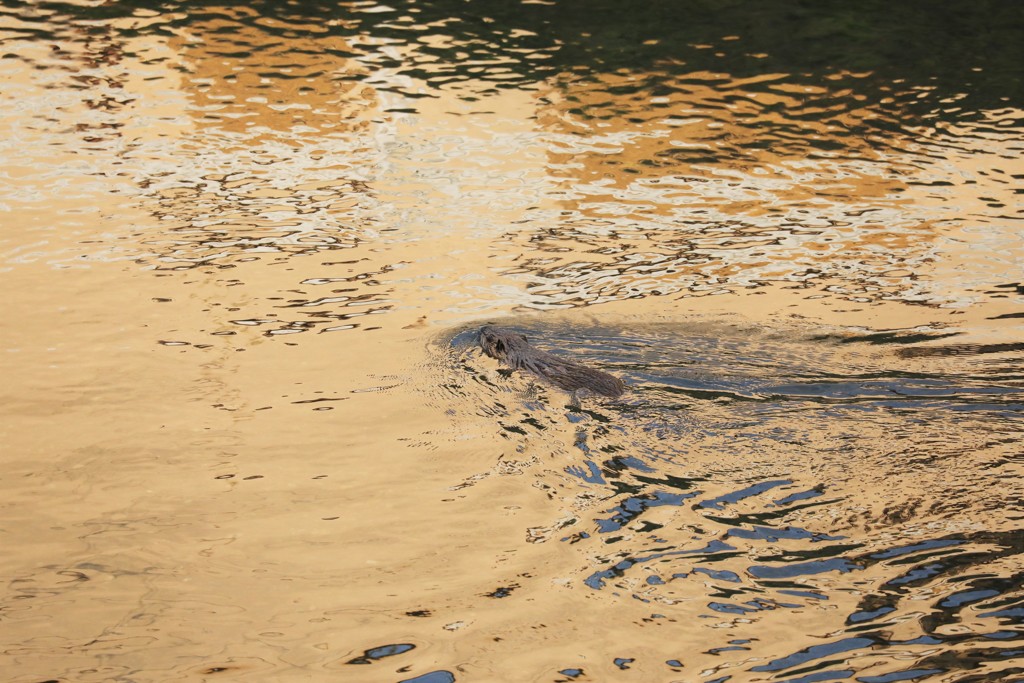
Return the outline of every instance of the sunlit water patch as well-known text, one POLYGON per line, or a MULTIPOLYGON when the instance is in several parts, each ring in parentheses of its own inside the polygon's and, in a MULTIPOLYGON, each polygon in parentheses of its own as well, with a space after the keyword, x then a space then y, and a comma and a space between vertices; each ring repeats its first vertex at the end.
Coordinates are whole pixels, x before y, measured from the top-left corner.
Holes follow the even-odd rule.
MULTIPOLYGON (((660 71, 566 74, 552 82, 541 122, 550 133, 549 164, 557 184, 550 193, 560 210, 532 215, 527 225, 507 234, 516 259, 505 272, 524 281, 536 308, 579 306, 639 296, 736 291, 780 280, 823 289, 855 303, 891 299, 941 304, 958 301, 947 285, 939 291, 926 285, 942 255, 955 247, 960 229, 975 232, 1011 251, 1019 248, 1019 230, 1008 227, 1022 219, 1012 179, 1017 168, 1020 110, 1001 109, 977 113, 977 119, 950 126, 915 110, 934 95, 931 88, 903 88, 866 73, 833 73, 813 84, 796 74, 768 73, 753 77, 677 68, 660 71), (973 208, 968 217, 961 212, 965 195, 973 208)), ((992 257, 984 270, 988 277, 1013 277, 1013 266, 992 257)), ((962 290, 983 283, 963 273, 958 276, 962 290)))

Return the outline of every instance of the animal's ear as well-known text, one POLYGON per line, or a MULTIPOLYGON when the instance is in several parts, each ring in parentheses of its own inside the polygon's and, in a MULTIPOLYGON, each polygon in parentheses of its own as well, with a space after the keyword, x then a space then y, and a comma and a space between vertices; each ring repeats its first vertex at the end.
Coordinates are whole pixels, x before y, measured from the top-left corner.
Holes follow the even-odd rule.
POLYGON ((505 353, 506 349, 503 341, 497 339, 494 344, 496 352, 501 353, 505 353))
POLYGON ((520 334, 518 335, 524 342, 528 342, 528 338, 524 335, 520 334))

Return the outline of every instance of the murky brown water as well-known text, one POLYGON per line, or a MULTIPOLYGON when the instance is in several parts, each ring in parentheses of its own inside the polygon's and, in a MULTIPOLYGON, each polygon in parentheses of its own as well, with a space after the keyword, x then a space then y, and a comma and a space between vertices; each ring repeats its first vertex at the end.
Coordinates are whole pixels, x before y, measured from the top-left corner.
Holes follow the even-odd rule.
POLYGON ((0 577, 0 670, 5 681, 746 681, 1024 681, 1024 421, 1024 278, 1022 10, 1016 3, 864 4, 681 3, 631 9, 605 3, 408 3, 3 3, 0 19, 0 271, 6 300, 0 330, 0 577), (539 347, 621 376, 630 388, 622 399, 571 397, 481 355, 473 331, 489 321, 523 332, 539 347))

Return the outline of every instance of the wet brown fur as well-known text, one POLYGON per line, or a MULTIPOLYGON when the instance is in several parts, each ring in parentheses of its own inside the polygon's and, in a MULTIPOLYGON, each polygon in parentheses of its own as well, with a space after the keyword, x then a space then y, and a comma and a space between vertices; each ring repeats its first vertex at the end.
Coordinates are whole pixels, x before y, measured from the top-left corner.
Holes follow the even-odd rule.
POLYGON ((605 372, 586 367, 538 349, 532 346, 524 335, 491 326, 485 326, 479 331, 480 345, 486 355, 496 359, 517 370, 526 370, 564 390, 572 392, 582 389, 587 389, 595 393, 614 398, 622 395, 626 388, 621 379, 605 372))

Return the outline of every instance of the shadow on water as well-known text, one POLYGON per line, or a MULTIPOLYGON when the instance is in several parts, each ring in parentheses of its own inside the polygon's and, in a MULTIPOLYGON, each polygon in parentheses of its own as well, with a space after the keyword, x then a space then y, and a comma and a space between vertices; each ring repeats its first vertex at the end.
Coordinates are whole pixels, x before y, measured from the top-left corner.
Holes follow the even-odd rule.
POLYGON ((1018 349, 962 347, 956 372, 944 365, 945 331, 897 330, 876 333, 762 328, 723 323, 604 326, 545 326, 534 319, 508 323, 540 347, 622 376, 630 388, 621 401, 590 397, 574 407, 563 393, 501 367, 478 351, 474 328, 457 330, 440 341, 442 389, 428 390, 464 428, 475 417, 488 421, 510 446, 493 469, 456 487, 469 488, 483 477, 530 472, 551 500, 552 524, 526 530, 528 542, 571 545, 577 565, 575 581, 609 600, 627 597, 652 605, 654 619, 687 620, 708 629, 697 641, 725 659, 756 657, 748 670, 795 682, 847 678, 871 666, 883 667, 858 681, 895 681, 956 674, 955 680, 1006 680, 1019 672, 1024 616, 1024 536, 1020 532, 1019 444, 1024 392, 1018 349), (765 627, 782 613, 826 615, 827 630, 789 641, 790 652, 757 645, 765 627), (1011 354, 1015 368, 992 374, 991 353, 1011 354))

